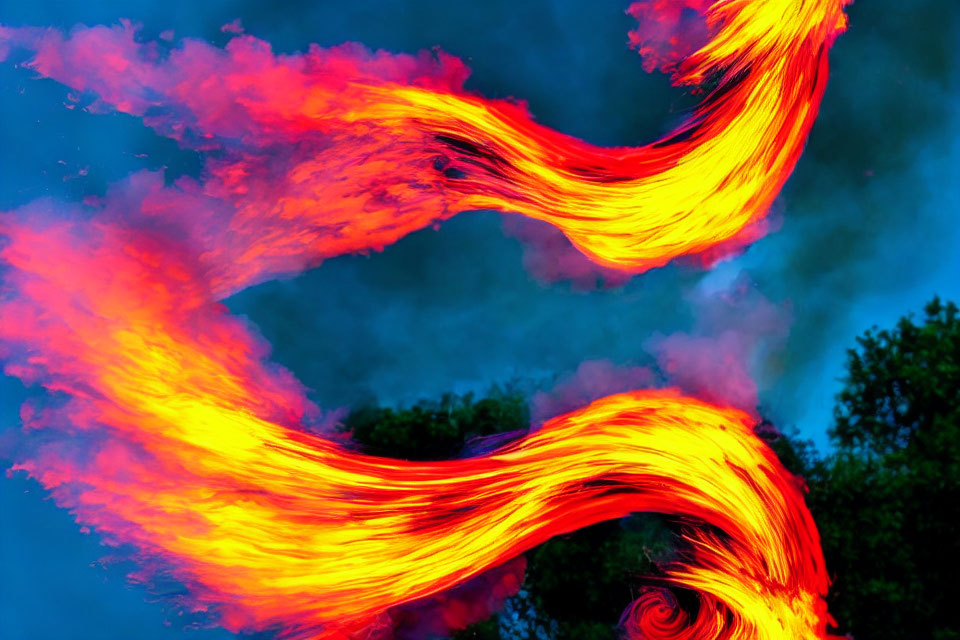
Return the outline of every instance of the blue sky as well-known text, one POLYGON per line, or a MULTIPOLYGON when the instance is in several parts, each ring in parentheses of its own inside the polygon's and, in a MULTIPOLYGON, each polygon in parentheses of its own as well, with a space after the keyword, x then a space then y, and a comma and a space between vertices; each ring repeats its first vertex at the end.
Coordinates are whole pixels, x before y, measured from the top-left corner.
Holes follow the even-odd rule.
MULTIPOLYGON (((875 0, 850 6, 851 28, 833 48, 831 81, 807 150, 777 205, 781 229, 710 273, 674 264, 644 275, 619 288, 581 292, 563 283, 540 285, 522 268, 522 245, 503 233, 496 213, 467 213, 434 230, 418 232, 376 255, 341 257, 295 279, 261 285, 231 298, 230 307, 250 318, 274 346, 274 358, 297 373, 325 408, 371 401, 405 403, 451 391, 483 391, 493 383, 518 380, 540 385, 572 371, 584 360, 604 358, 622 366, 651 363, 645 345, 652 334, 688 330, 697 322, 690 292, 720 288, 746 271, 761 296, 792 308, 789 336, 771 347, 761 382, 762 409, 782 427, 795 427, 823 447, 845 354, 857 334, 874 325, 888 326, 906 311, 918 312, 933 293, 959 301, 960 125, 960 6, 952 0, 875 0)), ((468 86, 487 95, 525 97, 539 121, 599 144, 624 145, 648 141, 668 128, 691 102, 661 76, 644 74, 625 40, 631 21, 620 2, 529 1, 453 3, 436 0, 324 2, 214 2, 7 2, 0 9, 0 24, 59 25, 109 23, 126 16, 143 23, 145 37, 172 28, 177 34, 224 42, 219 26, 239 16, 247 30, 285 51, 352 40, 397 52, 437 46, 466 59, 474 72, 468 86)), ((0 636, 5 640, 230 638, 217 629, 189 629, 157 599, 125 584, 124 567, 95 564, 106 552, 94 535, 82 535, 67 513, 56 508, 37 485, 17 475, 0 479, 0 636)), ((8 65, 0 65, 0 209, 12 208, 43 195, 74 201, 137 169, 167 167, 169 176, 198 171, 199 159, 122 115, 93 115, 64 109, 65 89, 8 65)), ((16 379, 0 378, 0 430, 18 429, 18 406, 28 392, 16 379)))

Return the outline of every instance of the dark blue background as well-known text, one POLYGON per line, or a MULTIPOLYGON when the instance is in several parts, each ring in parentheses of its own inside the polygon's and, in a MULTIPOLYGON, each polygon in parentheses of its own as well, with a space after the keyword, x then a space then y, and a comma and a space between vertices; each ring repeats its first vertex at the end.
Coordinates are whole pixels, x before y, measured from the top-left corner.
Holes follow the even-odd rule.
MULTIPOLYGON (((958 118, 960 4, 952 0, 865 0, 850 7, 851 28, 834 47, 832 78, 809 147, 782 197, 783 227, 734 261, 723 263, 711 274, 672 265, 645 275, 619 289, 582 293, 562 283, 547 287, 535 283, 521 266, 521 246, 503 234, 497 214, 470 213, 402 240, 379 255, 338 258, 294 280, 261 285, 228 301, 234 310, 251 318, 274 345, 276 359, 296 372, 326 408, 374 399, 401 404, 447 391, 485 390, 493 382, 515 379, 538 382, 573 370, 584 359, 607 358, 624 365, 647 362, 643 344, 653 332, 685 331, 694 319, 686 297, 694 288, 719 288, 746 269, 766 298, 792 301, 794 319, 788 341, 777 354, 780 374, 765 383, 761 398, 766 413, 823 445, 845 350, 860 331, 917 309, 934 293, 960 300, 957 218, 960 208, 958 118)), ((539 121, 599 144, 634 144, 650 140, 673 124, 690 100, 660 76, 644 74, 625 40, 632 22, 618 1, 522 1, 442 2, 438 0, 322 2, 202 2, 4 2, 0 22, 11 26, 113 23, 122 16, 142 23, 145 38, 172 28, 176 34, 225 42, 219 27, 239 16, 248 32, 272 42, 277 51, 303 50, 311 41, 330 46, 350 39, 395 52, 438 46, 467 60, 474 73, 467 86, 488 95, 524 97, 539 121)), ((158 600, 124 582, 125 567, 92 565, 105 553, 94 535, 81 535, 67 512, 57 509, 36 484, 17 474, 0 480, 0 639, 11 640, 229 638, 223 630, 190 630, 158 600)), ((123 115, 95 115, 64 109, 65 88, 4 63, 0 68, 0 208, 9 209, 46 194, 74 201, 137 169, 166 167, 170 175, 197 172, 200 160, 123 115)), ((28 392, 16 379, 0 378, 0 439, 18 427, 18 406, 28 392)))

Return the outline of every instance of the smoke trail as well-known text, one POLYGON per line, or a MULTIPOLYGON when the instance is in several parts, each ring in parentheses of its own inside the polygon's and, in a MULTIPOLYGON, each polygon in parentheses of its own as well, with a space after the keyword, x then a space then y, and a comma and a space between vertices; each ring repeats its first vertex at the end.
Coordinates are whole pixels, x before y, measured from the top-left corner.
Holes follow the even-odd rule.
POLYGON ((608 360, 588 360, 579 364, 576 371, 560 380, 552 389, 535 393, 530 399, 532 423, 537 424, 545 420, 568 412, 605 396, 636 389, 653 387, 656 381, 653 371, 644 367, 619 367, 608 360))
POLYGON ((636 149, 599 149, 534 124, 519 105, 482 99, 463 92, 464 65, 441 53, 416 57, 371 53, 352 45, 282 57, 251 36, 237 36, 222 50, 189 39, 173 50, 135 40, 133 27, 76 29, 68 38, 55 31, 3 28, 0 46, 34 50, 31 67, 144 122, 187 147, 210 152, 203 178, 165 186, 158 174, 135 174, 95 206, 67 208, 42 200, 0 216, 0 260, 5 266, 0 313, 0 352, 7 373, 44 386, 64 401, 25 409, 25 427, 61 434, 35 445, 15 467, 38 479, 62 506, 112 540, 135 545, 147 570, 164 565, 189 588, 189 606, 215 609, 223 626, 232 630, 279 629, 286 637, 339 638, 393 629, 385 611, 449 589, 559 533, 645 509, 689 520, 687 557, 668 569, 669 583, 697 591, 701 603, 685 628, 662 591, 649 591, 632 606, 623 623, 633 637, 824 638, 828 617, 822 597, 828 587, 816 530, 791 477, 753 433, 750 415, 667 392, 631 392, 608 397, 548 421, 534 434, 489 455, 458 461, 418 464, 359 456, 301 428, 322 418, 291 374, 265 361, 269 349, 217 300, 251 284, 348 252, 376 249, 464 209, 491 208, 513 211, 555 225, 588 257, 605 267, 637 272, 685 255, 748 242, 800 153, 826 81, 826 50, 845 25, 841 0, 770 1, 703 5, 711 38, 676 67, 676 82, 717 82, 690 120, 664 141, 636 149))
POLYGON ((645 342, 645 348, 656 358, 660 372, 666 377, 669 383, 698 398, 752 412, 759 405, 758 386, 764 376, 758 374, 767 368, 770 352, 783 345, 787 336, 791 317, 790 304, 774 305, 757 291, 746 273, 741 272, 729 285, 717 291, 704 290, 703 286, 688 296, 696 312, 696 321, 691 333, 678 332, 668 335, 654 334, 645 342))

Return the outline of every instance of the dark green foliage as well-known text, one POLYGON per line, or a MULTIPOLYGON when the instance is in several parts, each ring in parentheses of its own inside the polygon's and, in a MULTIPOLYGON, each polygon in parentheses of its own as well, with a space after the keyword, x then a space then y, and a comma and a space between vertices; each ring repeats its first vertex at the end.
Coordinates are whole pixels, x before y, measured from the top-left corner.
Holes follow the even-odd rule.
POLYGON ((487 620, 471 625, 464 629, 458 631, 452 636, 451 640, 501 640, 498 621, 496 615, 487 620))
MULTIPOLYGON (((805 478, 815 471, 822 463, 812 441, 801 439, 796 431, 788 435, 777 432, 776 436, 772 438, 765 437, 764 430, 758 430, 758 434, 766 440, 786 469, 798 476, 805 478)), ((765 421, 760 426, 772 425, 765 421)))
POLYGON ((902 318, 894 331, 872 331, 858 339, 859 349, 848 351, 848 375, 845 388, 839 396, 835 412, 836 424, 830 435, 843 450, 864 453, 887 461, 888 466, 901 460, 904 455, 917 454, 941 460, 944 429, 956 428, 956 421, 947 419, 956 416, 960 404, 960 319, 955 305, 934 300, 925 307, 925 322, 917 326, 911 317, 902 318))
POLYGON ((842 632, 850 631, 858 640, 897 640, 905 638, 932 638, 943 640, 960 638, 960 623, 952 609, 951 597, 960 567, 960 547, 956 523, 960 522, 960 319, 956 306, 935 299, 926 307, 924 321, 918 325, 911 317, 903 318, 893 330, 867 332, 849 352, 847 377, 835 411, 835 427, 829 432, 838 450, 824 461, 810 455, 808 445, 794 441, 779 445, 800 455, 780 454, 788 467, 793 462, 806 478, 810 489, 808 503, 820 529, 827 566, 834 580, 828 602, 842 632))
MULTIPOLYGON (((529 552, 526 585, 541 615, 556 622, 556 640, 609 640, 616 637, 616 627, 621 613, 635 597, 644 577, 658 573, 654 562, 665 560, 672 551, 673 535, 663 521, 655 515, 640 514, 620 522, 604 522, 551 540, 529 552)), ((528 428, 529 420, 526 398, 520 393, 494 388, 487 397, 478 401, 471 396, 446 395, 437 403, 421 402, 411 408, 399 410, 377 407, 360 408, 345 419, 342 430, 351 431, 354 440, 365 453, 414 460, 434 460, 456 457, 471 438, 528 428)), ((496 617, 456 633, 455 640, 495 640, 499 637, 496 617)))
MULTIPOLYGON (((833 581, 827 603, 842 633, 850 632, 858 640, 902 640, 907 639, 960 640, 960 619, 952 611, 953 582, 960 573, 960 544, 956 522, 960 524, 960 314, 955 306, 935 299, 926 308, 922 323, 904 317, 893 330, 867 332, 849 353, 848 374, 835 411, 835 426, 829 431, 837 450, 822 458, 809 441, 782 435, 769 442, 785 466, 805 479, 809 488, 807 500, 821 534, 827 565, 833 581)), ((655 515, 640 515, 618 522, 606 522, 555 538, 529 552, 525 588, 540 617, 550 621, 552 640, 613 640, 622 609, 637 596, 645 576, 657 576, 657 565, 670 558, 676 540, 670 524, 655 515)), ((470 438, 526 428, 528 415, 523 394, 495 389, 487 399, 446 396, 438 403, 421 403, 408 410, 369 408, 354 412, 344 424, 366 452, 410 459, 441 459, 458 455, 470 438)), ((456 640, 499 640, 497 617, 457 632, 456 640)))
POLYGON ((352 412, 343 423, 342 430, 352 432, 353 440, 359 444, 364 452, 374 455, 413 460, 441 460, 459 456, 465 444, 474 438, 529 428, 529 412, 525 398, 521 394, 495 387, 486 398, 475 402, 472 393, 461 397, 446 393, 439 402, 422 401, 411 408, 399 410, 379 407, 365 407, 352 412))
POLYGON ((674 539, 666 524, 657 515, 640 514, 621 521, 603 522, 551 540, 528 553, 528 570, 525 584, 534 597, 539 609, 558 624, 556 638, 575 640, 610 640, 617 636, 617 623, 626 606, 638 596, 645 577, 660 575, 655 563, 665 561, 671 556, 674 539))

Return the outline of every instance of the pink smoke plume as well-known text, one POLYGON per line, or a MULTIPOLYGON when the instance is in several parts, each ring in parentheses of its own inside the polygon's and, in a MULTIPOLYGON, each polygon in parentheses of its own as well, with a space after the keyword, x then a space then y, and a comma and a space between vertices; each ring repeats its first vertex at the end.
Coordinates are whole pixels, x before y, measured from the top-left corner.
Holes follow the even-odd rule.
POLYGON ((655 359, 656 367, 618 365, 607 359, 584 360, 575 371, 559 379, 551 390, 536 392, 530 399, 531 419, 536 424, 606 395, 630 389, 661 387, 677 387, 686 393, 697 394, 712 401, 752 412, 756 411, 760 386, 776 372, 778 354, 785 344, 792 316, 791 303, 776 304, 767 299, 755 286, 747 273, 742 271, 730 281, 716 286, 709 277, 686 296, 696 318, 690 331, 654 335, 643 344, 647 354, 655 359))
POLYGON ((755 411, 758 404, 758 379, 763 379, 766 371, 775 365, 773 358, 787 337, 793 310, 789 303, 774 304, 759 292, 745 272, 741 272, 727 287, 713 292, 701 287, 688 296, 697 316, 691 332, 678 332, 667 335, 656 334, 645 343, 645 348, 656 358, 660 371, 670 385, 712 401, 729 405, 748 411, 755 411))
POLYGON ((552 417, 568 412, 572 409, 589 403, 599 398, 612 394, 634 389, 648 388, 654 386, 656 378, 652 370, 646 367, 634 366, 619 367, 609 360, 601 359, 583 361, 577 368, 575 372, 563 378, 548 392, 540 391, 533 395, 530 402, 531 412, 531 421, 536 425, 552 417))

